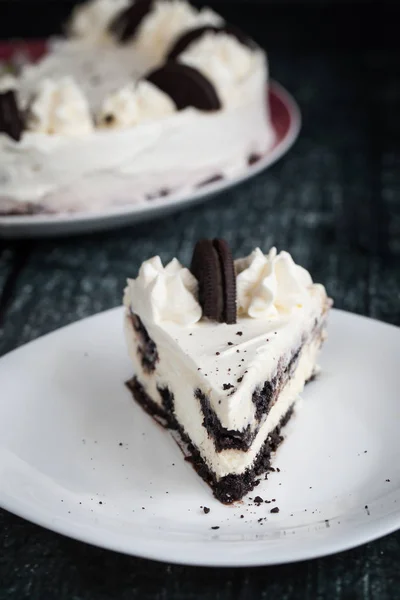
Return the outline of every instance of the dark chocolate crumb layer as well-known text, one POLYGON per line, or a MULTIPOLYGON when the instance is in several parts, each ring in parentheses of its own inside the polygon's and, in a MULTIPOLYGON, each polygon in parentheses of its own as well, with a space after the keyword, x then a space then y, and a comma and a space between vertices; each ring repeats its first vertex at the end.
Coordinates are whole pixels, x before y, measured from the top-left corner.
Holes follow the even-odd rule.
POLYGON ((139 316, 131 312, 130 318, 131 318, 132 325, 138 336, 141 342, 138 346, 138 351, 143 369, 147 372, 153 372, 159 359, 158 353, 156 345, 149 335, 139 316))
POLYGON ((213 410, 207 397, 201 390, 197 389, 195 395, 199 401, 203 415, 203 425, 206 429, 209 435, 213 438, 216 451, 220 452, 227 449, 235 449, 245 451, 248 449, 252 436, 249 425, 244 431, 229 430, 223 427, 214 410, 213 410))
MULTIPOLYGON (((293 413, 293 407, 291 407, 275 429, 268 437, 264 443, 253 466, 240 475, 229 475, 218 480, 213 472, 208 468, 197 449, 190 440, 180 424, 176 420, 173 414, 166 411, 152 400, 147 394, 135 376, 127 385, 135 399, 147 413, 165 427, 176 431, 179 435, 182 444, 185 448, 186 460, 190 462, 199 475, 209 484, 216 498, 223 503, 230 504, 240 499, 259 483, 259 476, 270 468, 271 454, 276 451, 283 439, 281 432, 282 428, 286 425, 293 413)), ((174 401, 171 394, 169 401, 174 401)))

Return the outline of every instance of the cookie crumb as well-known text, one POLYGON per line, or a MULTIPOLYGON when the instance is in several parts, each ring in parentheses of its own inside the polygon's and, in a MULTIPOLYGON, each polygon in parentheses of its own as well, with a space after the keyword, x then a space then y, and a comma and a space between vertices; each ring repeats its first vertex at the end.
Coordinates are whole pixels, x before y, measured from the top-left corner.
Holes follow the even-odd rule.
POLYGON ((210 508, 209 508, 205 506, 203 508, 204 513, 206 514, 210 513, 210 508))
POLYGON ((281 510, 277 507, 275 507, 269 511, 271 512, 269 513, 279 513, 280 511, 281 510))

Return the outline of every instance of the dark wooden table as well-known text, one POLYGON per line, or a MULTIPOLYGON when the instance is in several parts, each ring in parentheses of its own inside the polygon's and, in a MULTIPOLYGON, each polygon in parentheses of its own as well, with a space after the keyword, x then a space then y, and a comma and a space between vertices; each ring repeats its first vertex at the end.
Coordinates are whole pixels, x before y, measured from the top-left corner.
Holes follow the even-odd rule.
MULTIPOLYGON (((358 14, 345 21, 337 10, 301 12, 296 8, 263 13, 258 5, 246 11, 242 20, 259 41, 270 48, 271 73, 295 95, 302 109, 304 122, 301 138, 285 159, 252 181, 227 192, 203 206, 153 222, 113 232, 78 238, 10 242, 0 241, 0 355, 60 326, 119 304, 126 275, 134 275, 143 259, 158 252, 164 260, 177 256, 185 263, 189 260, 194 241, 201 236, 225 236, 238 256, 258 245, 266 249, 274 244, 293 253, 297 261, 309 268, 316 280, 324 282, 338 307, 400 325, 400 52, 390 36, 378 42, 375 34, 380 27, 389 32, 397 16, 391 13, 354 37, 351 29, 357 25, 358 14)), ((0 599, 121 600, 277 599, 395 600, 400 597, 400 533, 332 557, 282 567, 245 569, 202 569, 174 566, 118 555, 63 538, 3 511, 0 515, 0 599)))

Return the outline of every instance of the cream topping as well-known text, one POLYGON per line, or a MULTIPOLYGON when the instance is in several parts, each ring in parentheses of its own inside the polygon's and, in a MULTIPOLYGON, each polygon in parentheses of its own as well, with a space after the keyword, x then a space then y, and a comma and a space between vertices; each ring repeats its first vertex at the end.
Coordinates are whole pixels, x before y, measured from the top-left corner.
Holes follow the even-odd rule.
POLYGON ((6 73, 8 74, 0 75, 0 93, 3 93, 11 90, 15 90, 17 88, 18 82, 17 77, 16 79, 13 75, 6 73))
POLYGON ((104 40, 109 38, 107 31, 110 24, 120 11, 124 10, 130 3, 130 0, 90 0, 74 8, 68 27, 68 32, 72 37, 83 38, 96 42, 104 40))
POLYGON ((302 307, 309 297, 312 284, 312 279, 307 270, 300 266, 295 264, 290 254, 286 252, 277 253, 275 246, 265 256, 258 247, 246 258, 236 261, 238 309, 239 314, 247 315, 253 318, 265 318, 292 311, 294 307, 302 307))
POLYGON ((27 123, 27 128, 33 132, 48 134, 56 134, 68 136, 80 136, 91 133, 93 129, 93 124, 88 102, 81 90, 71 77, 64 77, 58 80, 45 79, 41 82, 34 98, 29 108, 27 123))
POLYGON ((137 278, 128 280, 128 287, 126 293, 126 302, 130 303, 132 298, 132 310, 142 318, 149 319, 155 323, 167 321, 186 327, 194 324, 201 319, 202 310, 197 300, 197 281, 188 269, 183 267, 175 258, 164 267, 159 256, 155 256, 142 264, 137 278))
POLYGON ((133 41, 135 45, 139 50, 152 57, 152 61, 156 64, 162 63, 169 49, 177 37, 188 30, 205 25, 221 25, 224 21, 220 16, 210 9, 204 8, 199 11, 184 0, 158 0, 151 11, 143 20, 133 41))
POLYGON ((224 33, 207 32, 199 39, 190 44, 188 48, 178 57, 179 61, 197 69, 213 83, 223 103, 227 106, 235 96, 235 89, 255 68, 257 63, 262 57, 262 53, 258 50, 253 50, 240 43, 236 38, 231 35, 224 33))
POLYGON ((98 122, 99 126, 111 128, 124 128, 134 126, 142 122, 146 122, 161 119, 171 114, 176 111, 176 106, 169 96, 160 90, 156 86, 145 80, 141 80, 136 85, 133 83, 120 89, 106 98, 101 110, 98 122))

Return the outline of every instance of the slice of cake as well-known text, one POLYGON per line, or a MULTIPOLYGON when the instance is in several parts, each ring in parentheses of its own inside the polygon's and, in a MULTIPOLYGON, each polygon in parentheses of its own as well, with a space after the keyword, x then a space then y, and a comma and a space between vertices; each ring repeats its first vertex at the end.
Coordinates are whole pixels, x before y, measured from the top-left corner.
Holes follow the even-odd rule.
POLYGON ((126 338, 134 369, 134 377, 128 384, 137 402, 158 421, 170 430, 199 475, 210 485, 216 498, 225 503, 230 503, 243 497, 258 482, 258 477, 270 467, 271 454, 282 440, 281 430, 293 413, 293 408, 305 384, 315 375, 318 352, 325 337, 326 320, 331 303, 322 284, 314 284, 308 271, 295 264, 290 254, 272 248, 266 256, 258 247, 247 257, 233 261, 228 245, 222 240, 202 240, 196 244, 190 271, 174 259, 164 267, 158 256, 142 263, 137 279, 129 279, 124 298, 126 338))
POLYGON ((209 9, 198 10, 184 0, 92 0, 77 7, 72 16, 67 37, 49 44, 48 52, 37 63, 25 66, 16 78, 0 77, 0 214, 49 212, 97 211, 119 205, 165 201, 164 197, 181 191, 186 193, 211 181, 234 177, 245 171, 249 164, 267 152, 274 142, 275 134, 270 121, 267 99, 268 68, 265 52, 243 33, 209 9))

